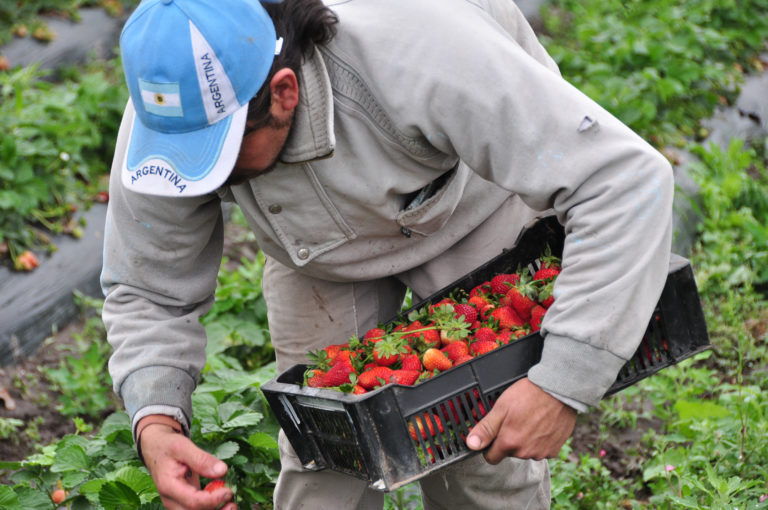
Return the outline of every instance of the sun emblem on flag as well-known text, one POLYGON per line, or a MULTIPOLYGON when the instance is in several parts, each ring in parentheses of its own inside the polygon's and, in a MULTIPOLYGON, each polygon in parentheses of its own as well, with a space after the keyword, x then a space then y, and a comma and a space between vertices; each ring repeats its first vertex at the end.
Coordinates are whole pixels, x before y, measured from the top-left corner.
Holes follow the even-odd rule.
POLYGON ((155 103, 159 105, 163 105, 165 103, 165 99, 164 95, 160 93, 156 93, 154 97, 155 101, 155 103))

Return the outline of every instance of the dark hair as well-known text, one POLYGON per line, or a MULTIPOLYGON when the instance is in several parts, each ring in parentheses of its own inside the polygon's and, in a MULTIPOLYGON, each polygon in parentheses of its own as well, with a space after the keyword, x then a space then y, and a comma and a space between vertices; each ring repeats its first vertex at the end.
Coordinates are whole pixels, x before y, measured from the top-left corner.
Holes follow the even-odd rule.
POLYGON ((283 38, 282 51, 275 58, 267 78, 259 91, 249 103, 247 132, 270 124, 271 118, 270 111, 271 97, 269 84, 276 70, 289 68, 299 75, 299 69, 304 58, 310 56, 314 50, 314 46, 328 43, 334 36, 338 19, 334 13, 319 0, 285 0, 280 3, 263 4, 274 24, 277 36, 283 38))

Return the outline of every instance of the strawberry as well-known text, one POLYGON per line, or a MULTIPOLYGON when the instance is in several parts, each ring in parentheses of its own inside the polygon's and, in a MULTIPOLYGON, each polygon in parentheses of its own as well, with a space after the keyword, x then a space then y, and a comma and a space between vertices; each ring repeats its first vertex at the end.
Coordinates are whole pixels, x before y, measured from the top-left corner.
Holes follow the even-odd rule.
POLYGON ((363 344, 367 345, 370 343, 374 343, 382 339, 386 334, 386 330, 376 327, 378 328, 373 328, 367 331, 363 337, 363 344))
POLYGON ((430 314, 434 314, 437 308, 439 308, 443 306, 444 305, 449 305, 453 306, 455 303, 454 299, 448 298, 443 298, 443 299, 434 304, 429 306, 429 312, 430 314))
POLYGON ((497 338, 497 332, 493 329, 489 327, 481 327, 476 330, 474 337, 476 341, 484 340, 488 340, 495 341, 497 338))
POLYGON ((367 390, 363 387, 358 384, 356 384, 353 388, 352 394, 362 394, 367 393, 367 390))
POLYGON ((26 250, 17 257, 14 262, 14 268, 18 271, 31 271, 39 266, 39 262, 36 256, 32 251, 26 250))
POLYGON ((401 340, 389 339, 377 342, 374 346, 372 352, 374 361, 377 365, 384 366, 390 366, 397 362, 400 358, 401 353, 403 352, 401 340))
POLYGON ((537 331, 540 329, 541 321, 547 310, 547 309, 540 305, 536 305, 531 311, 531 315, 530 324, 533 331, 537 331))
POLYGON ((463 318, 464 321, 471 324, 477 319, 477 312, 475 308, 470 305, 466 304, 454 304, 454 316, 457 318, 463 318))
POLYGON ((382 366, 377 366, 361 373, 358 379, 358 384, 367 390, 371 390, 379 386, 385 385, 388 383, 393 370, 388 367, 382 366))
POLYGON ((461 364, 465 362, 473 360, 474 358, 471 354, 467 353, 458 357, 454 362, 454 366, 461 364))
POLYGON ((305 374, 306 381, 306 385, 310 387, 324 387, 326 383, 325 382, 325 378, 326 372, 322 370, 318 369, 312 369, 305 374))
POLYGON ((550 246, 548 244, 545 249, 544 254, 540 258, 541 263, 541 267, 546 268, 550 268, 561 269, 561 258, 552 255, 550 246))
POLYGON ((515 335, 512 330, 508 329, 501 329, 495 339, 496 341, 502 345, 508 344, 515 335))
POLYGON ((430 414, 426 412, 421 416, 414 416, 409 423, 409 431, 411 436, 415 441, 418 440, 417 431, 418 427, 418 432, 422 439, 426 440, 429 437, 433 437, 436 435, 436 431, 440 433, 444 433, 444 427, 439 417, 435 414, 430 414))
POLYGON ((435 370, 442 371, 450 369, 452 366, 452 362, 446 355, 436 348, 429 348, 422 356, 422 363, 426 371, 431 372, 435 370))
POLYGON ((489 301, 485 296, 470 296, 467 301, 467 304, 472 305, 477 310, 481 309, 487 305, 491 303, 489 301))
POLYGON ((520 276, 516 273, 502 273, 493 277, 490 282, 491 291, 495 294, 506 294, 511 287, 513 285, 519 280, 520 276))
POLYGON ((547 309, 551 306, 554 301, 554 297, 553 293, 554 289, 554 280, 551 280, 541 287, 538 293, 539 304, 547 309))
MULTIPOLYGON (((437 347, 441 344, 441 340, 439 332, 437 329, 426 329, 420 332, 421 340, 426 347, 437 347)), ((430 325, 434 327, 434 324, 430 325)))
POLYGON ((553 267, 543 267, 534 273, 533 278, 534 281, 545 281, 553 279, 560 273, 560 269, 553 267))
POLYGON ((214 492, 214 491, 219 489, 225 487, 225 481, 221 479, 215 479, 210 482, 204 487, 204 491, 210 492, 214 492))
POLYGON ((475 356, 479 356, 486 353, 499 347, 498 343, 495 341, 491 341, 484 340, 480 341, 477 341, 471 344, 469 349, 471 354, 475 356))
MULTIPOLYGON (((337 359, 333 366, 329 369, 325 376, 325 383, 326 387, 334 387, 350 383, 350 375, 356 373, 352 364, 348 357, 341 356, 337 356, 337 359)), ((348 351, 340 351, 343 352, 350 352, 348 351)))
POLYGON ((415 384, 419 377, 421 372, 418 370, 408 370, 400 369, 398 370, 392 370, 388 380, 389 383, 401 384, 410 386, 415 384))
POLYGON ((491 292, 491 286, 490 281, 486 281, 470 290, 469 297, 472 298, 479 296, 485 296, 491 292))
POLYGON ((59 505, 66 499, 67 495, 66 490, 60 488, 55 490, 51 493, 51 499, 54 504, 59 505))
POLYGON ((491 317, 497 321, 500 328, 511 328, 520 327, 524 325, 524 321, 520 318, 511 306, 502 306, 492 310, 491 317))
POLYGON ((423 370, 423 366, 417 354, 407 354, 402 357, 401 362, 401 369, 406 370, 415 370, 419 371, 423 370))
POLYGON ((527 275, 523 275, 517 283, 510 289, 504 297, 508 300, 510 305, 525 322, 531 317, 531 310, 536 304, 536 288, 527 275))
POLYGON ((456 342, 451 342, 441 349, 441 350, 451 361, 455 362, 460 356, 468 354, 469 348, 466 342, 462 341, 454 341, 456 342))

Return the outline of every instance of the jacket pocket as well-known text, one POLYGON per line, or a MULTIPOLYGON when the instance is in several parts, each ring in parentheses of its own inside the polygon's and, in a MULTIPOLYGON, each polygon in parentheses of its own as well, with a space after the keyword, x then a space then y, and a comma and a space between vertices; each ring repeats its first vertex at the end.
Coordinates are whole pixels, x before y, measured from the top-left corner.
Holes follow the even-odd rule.
POLYGON ((251 181, 253 194, 259 207, 272 228, 279 242, 297 266, 303 266, 318 256, 343 244, 358 236, 344 219, 329 197, 310 164, 305 163, 301 165, 285 166, 268 175, 264 175, 251 181))
POLYGON ((396 221, 404 234, 409 236, 414 233, 423 236, 429 236, 441 229, 449 219, 461 200, 472 171, 466 164, 460 162, 445 177, 434 182, 435 188, 428 193, 426 199, 422 196, 409 197, 409 203, 397 214, 396 221))

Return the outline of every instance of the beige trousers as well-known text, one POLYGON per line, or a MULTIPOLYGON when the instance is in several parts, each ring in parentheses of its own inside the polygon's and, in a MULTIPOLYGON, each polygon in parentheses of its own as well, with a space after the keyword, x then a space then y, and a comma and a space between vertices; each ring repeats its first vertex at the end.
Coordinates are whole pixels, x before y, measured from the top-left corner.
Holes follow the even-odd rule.
MULTIPOLYGON (((353 335, 360 336, 378 323, 392 319, 400 308, 406 288, 412 289, 415 298, 429 296, 512 245, 522 227, 536 215, 516 198, 511 198, 490 219, 444 254, 421 266, 395 276, 378 280, 346 283, 331 282, 305 276, 268 258, 265 268, 263 282, 272 342, 276 350, 278 371, 282 372, 296 364, 307 363, 306 352, 344 341, 353 335)), ((460 509, 465 510, 548 509, 550 504, 549 472, 546 461, 534 461, 509 458, 496 466, 488 465, 479 454, 420 480, 424 510, 460 509)), ((329 470, 315 472, 304 470, 282 432, 280 436, 281 470, 274 496, 276 510, 382 510, 384 494, 368 488, 364 481, 329 470)))

